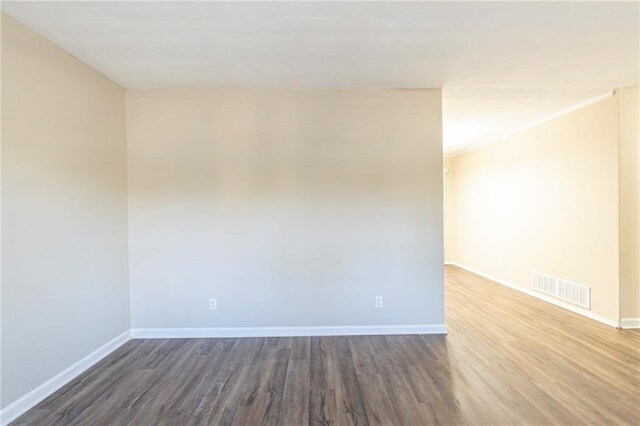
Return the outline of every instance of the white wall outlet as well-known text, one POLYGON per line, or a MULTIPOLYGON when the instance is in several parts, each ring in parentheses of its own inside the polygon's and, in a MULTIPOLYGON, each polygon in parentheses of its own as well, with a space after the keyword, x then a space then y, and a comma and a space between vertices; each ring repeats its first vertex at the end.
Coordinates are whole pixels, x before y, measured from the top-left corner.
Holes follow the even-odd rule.
POLYGON ((502 268, 502 259, 499 259, 497 263, 498 268, 502 268))
POLYGON ((212 310, 217 310, 217 299, 215 298, 210 298, 209 301, 209 309, 212 310))
POLYGON ((382 296, 376 296, 375 301, 375 307, 378 308, 382 308, 383 306, 383 300, 382 296))

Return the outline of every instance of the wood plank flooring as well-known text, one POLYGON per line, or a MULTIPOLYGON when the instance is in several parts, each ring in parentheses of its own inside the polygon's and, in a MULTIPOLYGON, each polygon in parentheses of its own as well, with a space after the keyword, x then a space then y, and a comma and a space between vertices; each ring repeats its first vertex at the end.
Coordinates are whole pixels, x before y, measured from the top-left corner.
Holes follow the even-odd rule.
POLYGON ((521 294, 454 267, 446 267, 446 304, 448 335, 279 338, 132 340, 17 420, 15 424, 183 425, 202 424, 249 425, 273 424, 290 425, 417 425, 426 424, 459 425, 553 424, 640 425, 640 334, 617 330, 521 294))

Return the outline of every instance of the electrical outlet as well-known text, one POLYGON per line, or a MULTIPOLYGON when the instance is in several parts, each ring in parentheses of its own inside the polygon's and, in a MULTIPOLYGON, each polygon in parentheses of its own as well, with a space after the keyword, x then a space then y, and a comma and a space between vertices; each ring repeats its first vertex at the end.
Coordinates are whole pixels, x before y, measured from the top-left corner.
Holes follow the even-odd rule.
POLYGON ((499 259, 497 263, 498 268, 502 268, 502 259, 499 259))
POLYGON ((215 298, 210 298, 209 301, 209 309, 212 310, 217 310, 217 299, 215 298))
POLYGON ((382 296, 376 296, 375 301, 375 307, 378 308, 382 308, 383 306, 383 300, 382 296))

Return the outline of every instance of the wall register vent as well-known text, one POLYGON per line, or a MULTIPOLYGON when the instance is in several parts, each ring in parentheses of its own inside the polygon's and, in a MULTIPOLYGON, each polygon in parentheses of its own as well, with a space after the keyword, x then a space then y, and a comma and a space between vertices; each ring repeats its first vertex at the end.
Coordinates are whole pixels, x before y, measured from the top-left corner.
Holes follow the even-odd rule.
POLYGON ((537 291, 588 309, 590 309, 591 291, 590 287, 582 285, 548 275, 536 272, 532 272, 532 288, 537 291))

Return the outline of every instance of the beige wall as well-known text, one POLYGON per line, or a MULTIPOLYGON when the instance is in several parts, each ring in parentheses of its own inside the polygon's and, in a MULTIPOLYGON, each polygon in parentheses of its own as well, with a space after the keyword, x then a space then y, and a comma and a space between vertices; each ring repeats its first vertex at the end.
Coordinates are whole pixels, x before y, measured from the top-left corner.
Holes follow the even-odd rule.
POLYGON ((2 175, 2 79, 2 44, 3 46, 2 37, 2 24, 3 20, 2 13, 0 10, 0 423, 2 420, 2 411, 3 406, 2 399, 2 334, 2 315, 1 311, 2 305, 2 257, 3 259, 2 250, 2 175))
POLYGON ((444 180, 445 178, 445 258, 445 263, 447 263, 455 261, 456 245, 457 241, 456 234, 456 204, 455 181, 455 175, 454 162, 452 158, 444 158, 443 162, 445 171, 444 180))
POLYGON ((443 271, 441 91, 313 91, 237 92, 195 91, 128 91, 127 110, 129 177, 129 224, 132 327, 230 327, 443 324, 443 271), (209 311, 208 298, 217 297, 218 311, 209 311), (384 308, 375 309, 375 296, 384 296, 384 308))
POLYGON ((2 319, 2 407, 6 406, 90 353, 129 328, 129 313, 127 277, 126 164, 125 94, 123 89, 7 16, 2 14, 2 319))
POLYGON ((640 137, 639 126, 640 114, 639 105, 640 99, 638 86, 619 90, 620 114, 620 284, 620 319, 640 318, 640 173, 640 137))
POLYGON ((618 165, 618 95, 494 143, 454 158, 455 188, 455 261, 519 286, 530 288, 530 273, 538 271, 592 287, 592 312, 613 321, 619 320, 618 165))

